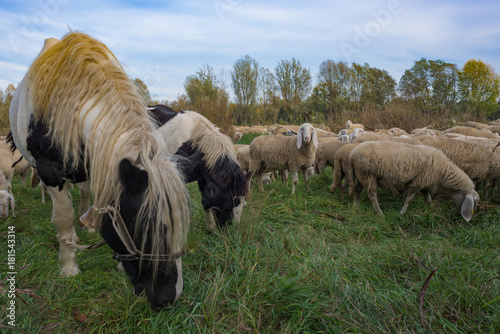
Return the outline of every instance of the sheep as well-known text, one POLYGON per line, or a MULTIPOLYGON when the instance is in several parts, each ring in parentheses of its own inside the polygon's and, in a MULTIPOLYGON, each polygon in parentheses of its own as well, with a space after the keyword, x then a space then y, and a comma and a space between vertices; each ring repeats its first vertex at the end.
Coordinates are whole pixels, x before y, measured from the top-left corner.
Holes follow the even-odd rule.
POLYGON ((363 124, 354 124, 349 120, 347 120, 346 123, 346 129, 349 130, 353 130, 357 128, 361 128, 363 131, 365 128, 363 124))
POLYGON ((454 127, 446 130, 442 132, 442 134, 451 133, 457 133, 462 134, 468 136, 483 137, 493 139, 499 139, 499 136, 496 134, 487 129, 482 129, 480 130, 475 128, 464 126, 456 126, 454 127))
POLYGON ((413 198, 417 191, 432 193, 439 191, 451 194, 464 219, 469 222, 480 195, 474 190, 474 184, 467 174, 457 166, 439 149, 423 145, 415 145, 390 141, 363 142, 352 150, 349 159, 349 178, 350 192, 355 194, 355 205, 359 205, 359 196, 363 187, 367 189, 369 198, 376 211, 383 216, 377 198, 377 186, 380 181, 395 187, 404 187, 406 191, 406 200, 399 214, 405 213, 409 203, 413 198), (354 177, 359 181, 354 190, 354 177))
POLYGON ((261 177, 263 173, 276 170, 290 170, 293 180, 292 195, 295 191, 295 187, 298 181, 297 171, 300 169, 302 171, 307 190, 308 184, 307 169, 313 166, 315 157, 316 149, 318 145, 317 133, 314 127, 308 123, 303 123, 299 129, 297 137, 287 136, 261 136, 254 138, 250 145, 250 164, 249 168, 250 172, 255 174, 259 185, 259 190, 263 191, 261 177))
POLYGON ((359 143, 367 141, 371 141, 392 140, 393 138, 394 137, 384 133, 364 132, 359 134, 350 142, 353 143, 359 143))
MULTIPOLYGON (((316 152, 314 167, 315 174, 320 175, 324 170, 328 166, 334 167, 334 163, 335 155, 336 151, 341 147, 349 143, 336 140, 334 141, 329 141, 319 142, 316 152)), ((333 177, 333 169, 332 171, 332 179, 333 177)))
POLYGON ((422 129, 418 129, 420 130, 413 132, 412 130, 412 133, 414 137, 426 135, 429 136, 435 136, 437 135, 435 131, 428 129, 424 128, 422 129))
POLYGON ((356 143, 350 143, 339 148, 336 152, 334 158, 333 176, 333 180, 332 184, 330 188, 332 192, 338 187, 340 187, 343 198, 346 192, 348 185, 347 181, 342 184, 342 181, 345 177, 348 170, 349 162, 349 156, 351 152, 358 144, 356 143))
MULTIPOLYGON (((250 158, 249 145, 241 145, 244 146, 240 148, 236 154, 237 160, 243 172, 247 173, 249 170, 250 158)), ((269 173, 264 173, 261 178, 262 182, 266 185, 269 185, 274 178, 274 173, 268 172, 269 173)))
POLYGON ((11 151, 7 149, 1 148, 0 149, 0 170, 6 179, 9 193, 13 194, 12 193, 12 181, 14 174, 14 168, 12 167, 15 161, 13 159, 13 155, 11 151))
POLYGON ((474 128, 479 129, 479 130, 484 128, 489 129, 489 125, 484 123, 482 123, 471 121, 467 121, 465 124, 465 126, 469 127, 473 127, 474 128))
POLYGON ((243 145, 236 153, 236 157, 239 165, 243 172, 247 172, 249 171, 250 159, 250 153, 249 149, 250 145, 243 145))
POLYGON ((318 144, 323 142, 332 141, 341 141, 342 138, 340 137, 323 137, 319 138, 318 136, 318 144))
POLYGON ((333 137, 334 138, 338 138, 339 136, 337 134, 330 131, 328 131, 316 128, 318 138, 329 138, 333 137))
POLYGON ((355 128, 351 134, 350 134, 349 138, 349 142, 352 142, 358 137, 362 134, 366 133, 363 129, 359 128, 355 128))
POLYGON ((7 218, 9 214, 9 205, 12 209, 12 215, 15 216, 14 209, 15 211, 15 201, 13 196, 10 191, 10 185, 2 172, 0 170, 0 218, 7 218))
POLYGON ((2 154, 8 155, 8 160, 13 162, 11 166, 14 170, 13 172, 13 176, 17 175, 21 175, 21 186, 24 188, 26 184, 26 179, 28 174, 30 170, 30 166, 28 162, 21 154, 17 149, 12 152, 10 148, 10 144, 5 141, 0 141, 0 146, 2 154))
POLYGON ((404 130, 396 127, 390 128, 392 129, 387 130, 387 134, 398 137, 404 135, 408 135, 408 133, 404 130))
POLYGON ((424 128, 416 128, 412 130, 410 134, 416 135, 415 134, 420 131, 425 130, 424 133, 428 134, 427 133, 427 131, 429 131, 433 133, 437 136, 441 135, 442 131, 437 130, 433 129, 429 129, 426 127, 422 127, 424 128))
POLYGON ((496 157, 490 157, 493 152, 483 145, 467 141, 462 141, 440 136, 419 136, 410 140, 409 144, 426 145, 439 149, 454 163, 459 167, 475 182, 481 182, 487 180, 490 164, 490 160, 496 157))
POLYGON ((245 144, 234 144, 233 149, 234 149, 234 153, 237 154, 238 150, 241 148, 245 146, 249 146, 245 144))
POLYGON ((232 137, 232 138, 234 142, 235 143, 239 141, 243 136, 243 133, 239 131, 235 131, 232 137))

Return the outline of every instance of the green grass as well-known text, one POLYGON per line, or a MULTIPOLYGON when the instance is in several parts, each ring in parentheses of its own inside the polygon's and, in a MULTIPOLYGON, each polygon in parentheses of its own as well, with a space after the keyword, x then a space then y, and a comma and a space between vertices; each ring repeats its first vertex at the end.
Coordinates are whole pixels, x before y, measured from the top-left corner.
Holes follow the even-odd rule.
MULTIPOLYGON (((193 200, 193 221, 183 262, 184 292, 178 301, 160 312, 152 311, 145 296, 135 297, 125 273, 115 271, 116 264, 108 247, 76 254, 82 274, 68 279, 58 274, 58 246, 55 229, 50 222, 51 201, 41 205, 39 189, 21 188, 19 178, 15 178, 13 190, 16 201, 16 215, 0 221, 1 254, 6 254, 8 226, 16 226, 17 302, 16 321, 18 332, 27 333, 350 333, 493 333, 500 331, 500 209, 497 197, 481 202, 472 220, 466 223, 455 209, 451 198, 437 195, 430 206, 417 195, 404 216, 397 214, 403 204, 402 199, 380 190, 378 199, 386 217, 377 216, 363 191, 360 208, 353 207, 351 198, 343 200, 339 190, 330 193, 331 174, 328 168, 322 175, 312 177, 309 193, 301 180, 294 195, 278 181, 266 186, 263 194, 253 187, 241 222, 229 228, 225 233, 209 234, 205 232, 205 220, 196 184, 189 185, 193 200), (419 296, 426 280, 434 269, 423 299, 422 314, 419 309, 419 296)), ((1 326, 7 326, 5 307, 9 300, 5 292, 7 269, 1 269, 1 326)), ((100 236, 78 231, 82 245, 100 241, 100 236)), ((78 192, 76 187, 72 191, 76 210, 78 203, 78 192)))

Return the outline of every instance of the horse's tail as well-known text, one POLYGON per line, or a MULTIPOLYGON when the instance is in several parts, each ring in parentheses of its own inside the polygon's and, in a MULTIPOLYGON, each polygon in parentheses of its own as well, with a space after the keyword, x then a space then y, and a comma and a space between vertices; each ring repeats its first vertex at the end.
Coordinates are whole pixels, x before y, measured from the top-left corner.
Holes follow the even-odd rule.
POLYGON ((10 152, 14 152, 17 148, 13 138, 13 137, 11 130, 7 136, 6 140, 9 145, 10 143, 9 149, 12 151, 10 152))
POLYGON ((17 161, 12 164, 11 168, 13 168, 20 162, 22 162, 20 161, 24 158, 23 157, 22 155, 17 161))

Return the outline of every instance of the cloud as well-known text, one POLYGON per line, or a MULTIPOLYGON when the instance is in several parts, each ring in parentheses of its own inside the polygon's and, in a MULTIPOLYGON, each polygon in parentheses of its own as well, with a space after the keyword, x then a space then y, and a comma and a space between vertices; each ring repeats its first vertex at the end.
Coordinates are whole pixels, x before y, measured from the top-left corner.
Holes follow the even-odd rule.
POLYGON ((460 68, 469 58, 480 58, 500 70, 500 55, 498 44, 500 37, 500 27, 497 23, 500 9, 493 0, 477 3, 462 0, 434 2, 429 0, 325 1, 265 1, 229 0, 199 1, 103 1, 89 0, 84 3, 66 0, 41 0, 35 3, 22 0, 2 6, 0 28, 0 58, 9 68, 0 68, 0 80, 17 83, 25 73, 19 67, 27 68, 41 48, 46 37, 62 37, 69 28, 87 33, 105 43, 123 64, 131 77, 139 77, 145 81, 153 95, 174 98, 184 91, 183 84, 186 77, 196 73, 197 69, 206 64, 212 66, 217 74, 222 68, 229 73, 235 61, 248 54, 263 66, 273 71, 278 61, 294 57, 311 70, 314 78, 321 62, 327 59, 368 64, 388 71, 396 80, 420 58, 439 59, 457 64, 460 68), (346 46, 355 51, 346 56, 346 46), (362 34, 367 36, 363 42, 362 34))

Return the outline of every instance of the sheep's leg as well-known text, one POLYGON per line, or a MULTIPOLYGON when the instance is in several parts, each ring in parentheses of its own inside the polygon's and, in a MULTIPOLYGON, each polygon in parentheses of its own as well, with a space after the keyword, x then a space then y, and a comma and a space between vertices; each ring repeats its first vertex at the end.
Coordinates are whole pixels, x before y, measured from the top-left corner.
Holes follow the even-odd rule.
POLYGON ((286 185, 287 188, 288 186, 288 172, 289 174, 288 170, 283 170, 282 169, 281 174, 282 185, 286 185))
POLYGON ((264 191, 262 183, 262 174, 261 172, 257 172, 255 176, 255 177, 257 180, 259 190, 262 192, 264 191))
POLYGON ((488 200, 488 193, 489 181, 488 179, 482 182, 481 183, 481 184, 484 188, 483 193, 484 191, 484 200, 488 200))
POLYGON ((29 168, 27 168, 20 174, 21 176, 21 183, 22 181, 21 185, 23 189, 24 188, 26 187, 26 179, 28 174, 31 169, 31 168, 27 167, 29 168))
POLYGON ((303 168, 301 169, 303 176, 306 187, 307 192, 309 190, 308 183, 308 170, 307 168, 303 168))
POLYGON ((293 183, 292 188, 292 194, 294 194, 296 185, 298 182, 298 172, 297 170, 293 170, 291 171, 293 183))
POLYGON ((359 180, 355 187, 354 192, 354 202, 355 206, 360 206, 360 195, 363 188, 363 186, 359 180))
POLYGON ((74 228, 75 213, 72 204, 71 196, 68 190, 68 185, 64 184, 63 188, 60 192, 58 187, 47 187, 47 190, 51 197, 53 205, 52 218, 52 222, 57 231, 57 237, 59 241, 59 264, 61 274, 65 276, 73 276, 79 273, 79 269, 76 260, 76 250, 68 245, 71 244, 75 244, 79 241, 74 228))
MULTIPOLYGON (((418 189, 414 188, 410 188, 407 190, 405 202, 401 210, 400 209, 400 214, 404 214, 405 213, 410 201, 412 200, 418 189)), ((424 196, 425 198, 425 195, 424 196)))
POLYGON ((340 184, 341 194, 342 194, 342 198, 344 198, 348 189, 349 186, 347 181, 344 181, 344 182, 340 184))
POLYGON ((383 216, 383 213, 379 205, 377 195, 377 183, 376 178, 372 177, 367 185, 368 196, 373 206, 378 213, 383 216))
POLYGON ((420 190, 425 200, 428 204, 431 204, 432 200, 430 193, 428 191, 421 189, 423 190, 420 190))

